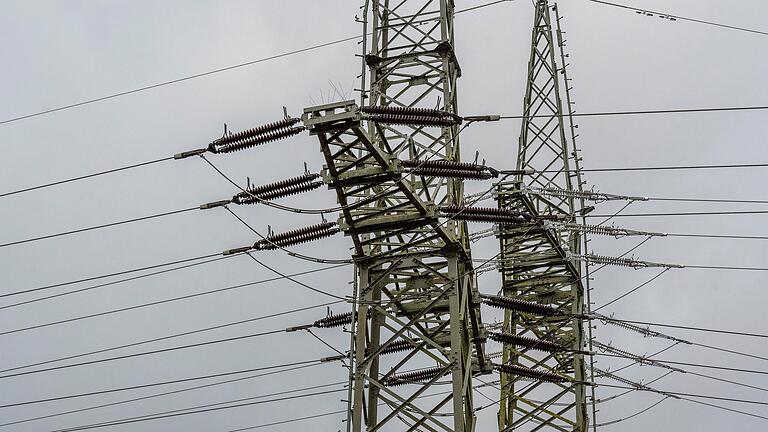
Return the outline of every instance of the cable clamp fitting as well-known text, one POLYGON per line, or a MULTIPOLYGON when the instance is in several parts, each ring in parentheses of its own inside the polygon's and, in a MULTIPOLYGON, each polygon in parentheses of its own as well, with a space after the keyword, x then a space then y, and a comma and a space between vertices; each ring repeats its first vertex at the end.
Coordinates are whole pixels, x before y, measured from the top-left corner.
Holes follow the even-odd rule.
POLYGON ((173 159, 181 159, 189 157, 194 156, 200 155, 206 153, 208 150, 205 148, 201 148, 203 149, 198 149, 184 152, 175 154, 173 159))
POLYGON ((285 332, 292 332, 309 329, 313 327, 314 326, 310 324, 308 325, 297 326, 286 328, 285 332))
POLYGON ((225 206, 231 203, 231 201, 229 200, 222 200, 220 201, 216 201, 203 204, 202 203, 199 207, 200 210, 208 209, 225 206))
POLYGON ((463 117, 464 120, 468 122, 476 122, 483 121, 487 122, 494 121, 499 121, 501 117, 500 115, 482 115, 478 116, 471 116, 463 117))

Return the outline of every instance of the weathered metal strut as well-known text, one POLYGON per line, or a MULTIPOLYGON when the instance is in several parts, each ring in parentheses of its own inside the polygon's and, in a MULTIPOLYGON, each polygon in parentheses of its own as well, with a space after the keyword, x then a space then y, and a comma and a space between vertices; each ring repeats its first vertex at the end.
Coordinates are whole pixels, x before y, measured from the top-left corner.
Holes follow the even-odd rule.
POLYGON ((449 165, 460 172, 446 172, 445 164, 460 161, 458 128, 462 120, 457 114, 456 81, 460 74, 453 43, 453 0, 413 0, 403 1, 371 0, 370 19, 366 17, 369 51, 364 54, 370 86, 363 94, 364 106, 348 101, 306 108, 302 119, 306 128, 318 138, 326 163, 322 178, 335 191, 344 211, 338 225, 352 239, 359 286, 355 298, 352 328, 352 397, 347 429, 355 432, 384 430, 473 431, 476 423, 472 397, 472 376, 493 370, 484 352, 485 334, 480 315, 480 298, 475 282, 466 223, 455 219, 439 220, 439 207, 461 205, 464 175, 478 170, 475 166, 449 165), (450 384, 451 392, 438 397, 420 398, 437 384, 450 384), (429 160, 447 160, 436 165, 429 160))

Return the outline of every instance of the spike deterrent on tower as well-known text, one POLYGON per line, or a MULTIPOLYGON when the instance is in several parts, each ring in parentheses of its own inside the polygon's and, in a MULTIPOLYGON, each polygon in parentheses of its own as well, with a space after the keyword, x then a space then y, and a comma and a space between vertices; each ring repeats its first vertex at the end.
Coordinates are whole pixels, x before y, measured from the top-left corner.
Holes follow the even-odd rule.
POLYGON ((518 212, 527 216, 525 223, 500 225, 497 235, 500 240, 501 254, 502 295, 516 301, 506 304, 498 301, 505 313, 502 331, 506 338, 497 338, 503 345, 502 362, 498 369, 501 375, 501 399, 498 419, 500 431, 556 430, 586 432, 588 426, 585 363, 585 337, 582 319, 585 293, 580 264, 569 259, 571 253, 579 254, 583 240, 579 231, 565 230, 545 221, 549 216, 566 223, 576 223, 579 194, 535 194, 531 190, 581 191, 579 159, 574 147, 575 132, 571 119, 571 104, 563 50, 563 36, 560 30, 556 6, 550 6, 547 0, 536 0, 530 57, 516 170, 534 169, 536 174, 499 183, 496 196, 499 208, 518 212), (558 314, 542 314, 532 307, 523 308, 515 307, 517 303, 547 306, 558 314), (562 349, 540 349, 555 345, 562 349))

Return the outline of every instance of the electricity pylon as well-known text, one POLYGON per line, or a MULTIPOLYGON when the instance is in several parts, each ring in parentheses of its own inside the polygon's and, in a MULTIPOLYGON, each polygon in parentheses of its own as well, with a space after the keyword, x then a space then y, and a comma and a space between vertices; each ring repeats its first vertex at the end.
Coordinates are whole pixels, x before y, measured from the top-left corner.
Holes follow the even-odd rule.
POLYGON ((567 193, 556 195, 537 194, 531 191, 552 188, 567 191, 581 191, 579 160, 574 144, 575 134, 572 122, 569 84, 565 68, 564 42, 556 6, 550 6, 547 0, 536 0, 527 83, 523 106, 523 119, 517 157, 517 170, 534 170, 531 176, 518 175, 514 181, 501 182, 497 188, 498 207, 519 211, 528 215, 531 222, 525 224, 501 225, 498 234, 501 250, 502 295, 515 300, 504 303, 505 312, 502 333, 493 338, 504 343, 500 371, 501 401, 498 416, 499 430, 504 431, 536 430, 587 431, 588 424, 586 391, 585 338, 582 319, 585 293, 580 264, 567 258, 581 250, 583 240, 579 231, 557 228, 558 224, 544 224, 545 219, 575 224, 578 213, 574 200, 583 208, 583 201, 567 193), (552 13, 556 24, 553 29, 552 13))
POLYGON ((475 423, 472 395, 472 375, 490 371, 490 363, 484 353, 485 334, 480 315, 480 299, 472 266, 466 224, 453 219, 438 220, 438 207, 462 204, 463 179, 441 171, 446 166, 457 166, 460 156, 458 135, 461 119, 457 114, 456 81, 460 74, 453 43, 453 0, 413 0, 405 1, 371 0, 364 9, 364 47, 371 46, 364 56, 370 83, 360 107, 353 100, 305 108, 303 123, 319 139, 325 160, 324 179, 335 191, 342 207, 341 228, 353 239, 357 281, 353 311, 351 362, 352 372, 348 428, 354 432, 384 430, 473 431, 475 423))

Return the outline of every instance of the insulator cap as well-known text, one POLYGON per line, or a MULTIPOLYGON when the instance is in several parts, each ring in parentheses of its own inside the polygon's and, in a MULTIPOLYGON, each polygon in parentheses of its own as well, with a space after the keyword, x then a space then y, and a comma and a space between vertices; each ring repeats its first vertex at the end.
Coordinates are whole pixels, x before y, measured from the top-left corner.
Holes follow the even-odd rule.
POLYGON ((444 368, 440 367, 433 367, 431 368, 423 369, 404 373, 391 376, 381 382, 387 386, 396 386, 414 383, 419 383, 433 378, 442 372, 444 368))
POLYGON ((543 370, 538 370, 515 365, 495 365, 496 370, 502 373, 524 377, 540 381, 558 383, 567 382, 567 379, 556 374, 543 370))
POLYGON ((483 296, 483 302, 490 306, 498 308, 511 310, 545 316, 561 316, 565 314, 550 306, 509 297, 499 296, 483 296))
POLYGON ((317 328, 333 328, 351 324, 353 317, 352 312, 346 312, 346 313, 330 315, 324 318, 318 320, 313 323, 313 326, 317 328))
POLYGON ((253 245, 253 249, 260 250, 272 250, 278 247, 283 247, 291 245, 298 244, 330 236, 339 232, 337 224, 332 222, 323 222, 323 223, 301 228, 283 233, 275 234, 269 236, 264 239, 258 241, 253 245))
POLYGON ((492 340, 506 344, 524 347, 534 350, 550 352, 557 352, 566 351, 566 348, 556 343, 508 333, 500 332, 502 333, 489 333, 488 336, 492 340))

